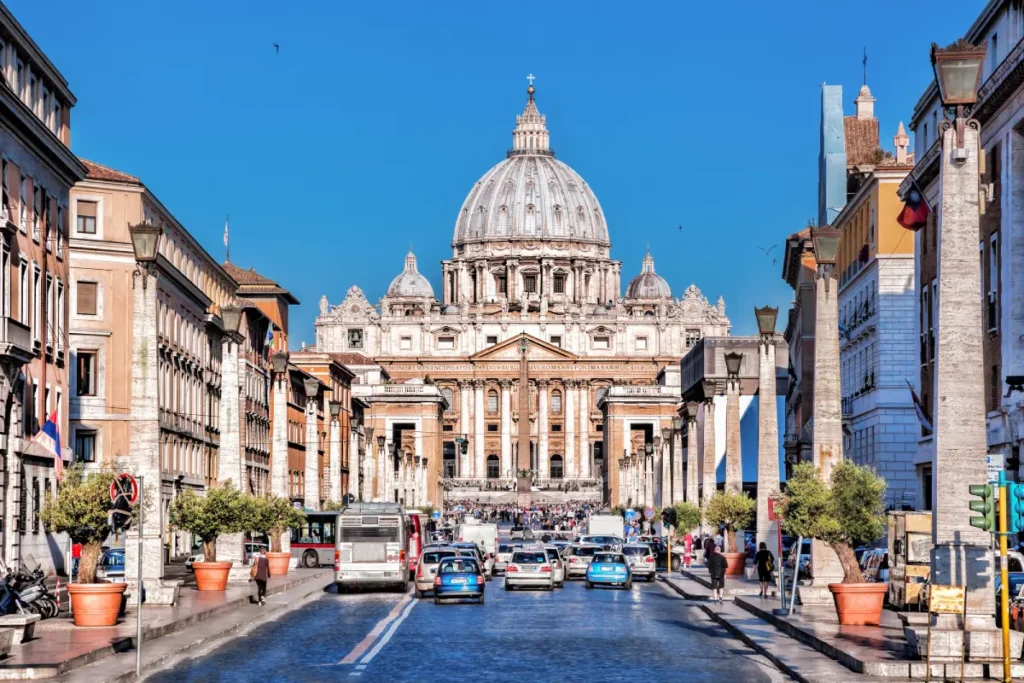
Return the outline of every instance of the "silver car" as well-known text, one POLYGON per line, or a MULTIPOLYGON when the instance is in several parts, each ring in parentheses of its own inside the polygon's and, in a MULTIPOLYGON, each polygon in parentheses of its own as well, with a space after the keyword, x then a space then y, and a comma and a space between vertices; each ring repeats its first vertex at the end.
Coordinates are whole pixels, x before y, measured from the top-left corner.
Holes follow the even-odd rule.
POLYGON ((588 544, 581 544, 579 545, 574 545, 567 549, 567 567, 566 578, 570 580, 574 578, 581 578, 586 576, 587 568, 592 560, 595 553, 603 550, 603 546, 588 544))
POLYGON ((430 547, 422 550, 414 576, 416 597, 422 598, 425 592, 432 591, 434 586, 434 581, 440 561, 447 557, 453 557, 460 554, 458 549, 450 547, 430 547))
POLYGON ((656 559, 653 551, 649 544, 639 543, 637 544, 627 544, 623 546, 622 552, 630 567, 631 573, 634 578, 638 578, 642 577, 649 581, 653 581, 656 577, 656 559))
POLYGON ((545 549, 548 559, 552 566, 553 579, 555 587, 563 588, 565 579, 565 563, 562 557, 560 550, 556 547, 552 545, 547 545, 545 549))
POLYGON ((498 546, 491 572, 495 576, 504 572, 514 552, 518 549, 522 547, 522 543, 500 543, 498 546))
POLYGON ((506 569, 504 587, 508 591, 521 587, 535 587, 547 590, 553 590, 555 584, 553 567, 544 548, 532 550, 524 549, 515 551, 506 569))

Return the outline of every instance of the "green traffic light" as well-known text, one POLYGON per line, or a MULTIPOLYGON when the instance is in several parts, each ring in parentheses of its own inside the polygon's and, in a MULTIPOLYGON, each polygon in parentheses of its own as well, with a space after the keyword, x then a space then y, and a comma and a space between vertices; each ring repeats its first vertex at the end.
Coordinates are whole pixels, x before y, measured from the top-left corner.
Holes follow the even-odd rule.
POLYGON ((1007 494, 1007 531, 1010 533, 1019 533, 1024 530, 1024 484, 1009 482, 1006 484, 1007 494))
POLYGON ((970 494, 982 500, 973 500, 969 502, 970 509, 975 512, 982 513, 983 516, 972 516, 969 521, 971 526, 991 532, 996 531, 995 516, 995 504, 992 485, 970 485, 969 490, 970 494))

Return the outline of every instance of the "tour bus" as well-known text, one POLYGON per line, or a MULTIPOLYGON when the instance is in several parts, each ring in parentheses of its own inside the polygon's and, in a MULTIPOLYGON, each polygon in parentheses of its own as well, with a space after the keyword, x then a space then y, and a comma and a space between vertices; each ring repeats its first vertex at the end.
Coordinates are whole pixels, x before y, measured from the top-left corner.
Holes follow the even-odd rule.
POLYGON ((299 526, 291 529, 290 547, 292 556, 296 559, 298 566, 309 568, 316 568, 322 566, 330 566, 334 557, 338 512, 306 512, 306 520, 299 526))
POLYGON ((399 503, 378 503, 360 502, 344 507, 338 517, 334 562, 335 582, 340 588, 359 585, 392 587, 404 591, 408 585, 410 571, 407 552, 408 542, 407 518, 399 503))

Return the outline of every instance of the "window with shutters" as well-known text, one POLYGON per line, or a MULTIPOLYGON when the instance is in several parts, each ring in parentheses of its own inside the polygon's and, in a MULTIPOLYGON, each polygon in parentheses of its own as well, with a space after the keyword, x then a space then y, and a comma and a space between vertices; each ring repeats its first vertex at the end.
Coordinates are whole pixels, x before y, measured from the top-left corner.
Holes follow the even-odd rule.
POLYGON ((77 233, 82 234, 95 235, 97 231, 96 228, 97 202, 93 201, 78 200, 76 204, 77 214, 77 223, 76 227, 77 233))
POLYGON ((79 315, 97 315, 97 305, 98 283, 79 281, 77 285, 76 313, 79 315))
POLYGON ((96 353, 92 351, 84 351, 78 350, 77 355, 76 389, 78 396, 96 396, 96 353))

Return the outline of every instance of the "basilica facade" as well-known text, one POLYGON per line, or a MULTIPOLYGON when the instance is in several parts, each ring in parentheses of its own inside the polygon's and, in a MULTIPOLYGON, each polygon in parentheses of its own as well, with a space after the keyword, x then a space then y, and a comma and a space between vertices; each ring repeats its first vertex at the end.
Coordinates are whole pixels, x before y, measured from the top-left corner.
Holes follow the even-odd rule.
POLYGON ((679 431, 679 358, 703 336, 728 336, 730 325, 722 298, 713 304, 692 284, 677 299, 648 252, 622 294, 622 262, 612 259, 609 229, 598 199, 580 175, 554 156, 544 116, 538 112, 532 84, 524 112, 516 118, 512 149, 472 187, 455 220, 452 257, 441 263, 442 290, 439 298, 410 251, 399 274, 376 305, 355 285, 336 306, 323 296, 316 324, 317 351, 344 355, 356 375, 352 392, 368 404, 368 448, 359 491, 364 500, 401 500, 410 505, 470 498, 512 500, 517 477, 529 476, 534 500, 585 499, 658 505, 683 498, 686 459, 679 431))

